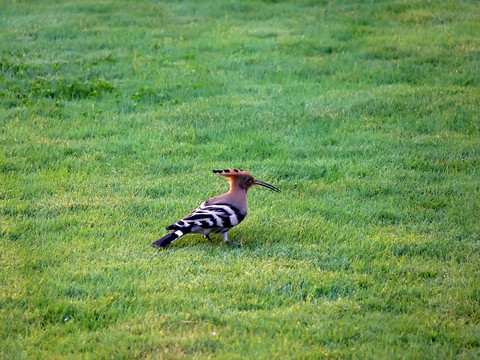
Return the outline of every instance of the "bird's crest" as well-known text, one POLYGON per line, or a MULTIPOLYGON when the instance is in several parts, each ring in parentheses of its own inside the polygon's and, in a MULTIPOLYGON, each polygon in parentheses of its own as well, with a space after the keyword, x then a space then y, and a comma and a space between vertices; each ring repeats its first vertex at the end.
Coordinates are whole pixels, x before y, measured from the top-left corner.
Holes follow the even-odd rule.
POLYGON ((219 175, 227 178, 230 182, 231 190, 238 187, 247 190, 254 185, 260 185, 268 188, 276 192, 280 192, 280 190, 274 186, 270 184, 256 179, 248 172, 241 169, 226 169, 222 170, 211 170, 215 173, 219 175))
POLYGON ((223 170, 213 170, 212 169, 213 173, 226 177, 240 176, 244 175, 243 176, 247 175, 248 176, 252 176, 251 174, 241 169, 225 169, 223 170))

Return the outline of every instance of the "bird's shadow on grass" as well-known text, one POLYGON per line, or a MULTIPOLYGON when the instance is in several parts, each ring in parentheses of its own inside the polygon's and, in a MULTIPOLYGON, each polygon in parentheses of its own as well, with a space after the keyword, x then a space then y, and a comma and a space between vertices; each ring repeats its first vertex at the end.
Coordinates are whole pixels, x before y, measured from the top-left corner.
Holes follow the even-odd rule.
POLYGON ((194 239, 192 238, 187 241, 176 243, 170 244, 165 247, 154 247, 153 249, 160 251, 166 251, 170 249, 179 249, 197 247, 219 248, 230 249, 239 249, 244 247, 243 240, 241 237, 239 241, 233 241, 230 243, 220 240, 212 239, 212 241, 205 239, 194 239))
POLYGON ((167 251, 172 251, 182 249, 192 248, 213 249, 220 250, 218 249, 230 250, 234 250, 250 248, 252 247, 252 243, 249 243, 247 247, 243 242, 243 237, 236 241, 232 241, 232 243, 228 243, 222 240, 217 240, 213 237, 211 241, 203 238, 193 238, 186 241, 171 244, 164 247, 153 248, 153 250, 159 253, 167 251))

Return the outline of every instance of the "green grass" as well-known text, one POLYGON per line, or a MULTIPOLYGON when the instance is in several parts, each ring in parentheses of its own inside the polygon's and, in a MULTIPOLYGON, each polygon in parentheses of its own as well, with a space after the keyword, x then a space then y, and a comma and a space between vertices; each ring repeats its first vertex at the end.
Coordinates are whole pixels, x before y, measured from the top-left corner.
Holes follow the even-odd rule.
POLYGON ((277 359, 281 358, 480 359, 480 7, 477 1, 165 1, 28 1, 0 2, 0 323, 0 359, 141 358, 277 359), (227 183, 210 172, 211 168, 239 167, 283 189, 280 195, 258 187, 249 192, 249 217, 229 234, 237 247, 191 235, 158 253, 148 245, 165 233, 164 227, 181 218, 207 198, 225 192, 227 183))

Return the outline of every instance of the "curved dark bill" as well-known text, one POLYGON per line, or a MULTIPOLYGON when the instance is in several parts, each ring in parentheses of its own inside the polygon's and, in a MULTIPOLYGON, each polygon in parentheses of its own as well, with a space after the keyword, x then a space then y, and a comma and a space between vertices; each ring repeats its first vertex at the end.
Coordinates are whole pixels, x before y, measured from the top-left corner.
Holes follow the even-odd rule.
POLYGON ((280 192, 280 189, 279 189, 274 186, 270 184, 259 180, 255 180, 254 183, 254 184, 263 186, 268 188, 274 191, 279 192, 280 192))

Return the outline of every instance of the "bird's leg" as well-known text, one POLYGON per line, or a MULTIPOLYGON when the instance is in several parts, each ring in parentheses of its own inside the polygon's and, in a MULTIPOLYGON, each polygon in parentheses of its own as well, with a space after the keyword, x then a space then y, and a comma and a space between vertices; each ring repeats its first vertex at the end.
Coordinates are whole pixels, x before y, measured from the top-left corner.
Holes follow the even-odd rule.
POLYGON ((234 245, 234 243, 229 240, 228 241, 228 237, 227 232, 223 232, 225 233, 222 233, 222 236, 224 241, 230 243, 228 244, 234 245))
POLYGON ((209 235, 210 234, 206 234, 204 235, 206 239, 207 238, 211 243, 212 241, 212 240, 209 235))

